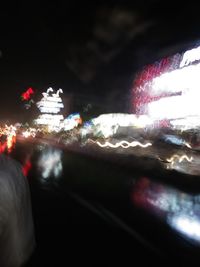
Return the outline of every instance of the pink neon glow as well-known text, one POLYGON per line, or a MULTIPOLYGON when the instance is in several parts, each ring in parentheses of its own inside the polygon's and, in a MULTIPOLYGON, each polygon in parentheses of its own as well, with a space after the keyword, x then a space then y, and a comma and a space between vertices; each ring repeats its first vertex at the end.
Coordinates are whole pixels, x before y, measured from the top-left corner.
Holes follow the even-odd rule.
POLYGON ((180 96, 181 92, 164 92, 156 94, 152 94, 151 91, 152 83, 153 79, 154 79, 164 73, 171 71, 175 69, 179 66, 181 58, 180 54, 176 54, 176 55, 170 58, 165 58, 158 62, 154 64, 146 66, 137 76, 134 82, 132 92, 132 109, 131 111, 137 114, 143 114, 147 113, 146 107, 149 102, 155 101, 167 96, 175 95, 179 94, 180 96))

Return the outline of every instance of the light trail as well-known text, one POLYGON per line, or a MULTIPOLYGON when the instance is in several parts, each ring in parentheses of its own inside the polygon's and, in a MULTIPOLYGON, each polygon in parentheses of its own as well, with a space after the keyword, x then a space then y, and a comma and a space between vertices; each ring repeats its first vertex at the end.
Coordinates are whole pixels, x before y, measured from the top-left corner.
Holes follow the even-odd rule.
POLYGON ((119 142, 118 142, 115 144, 113 144, 107 141, 103 144, 98 141, 94 143, 96 143, 99 146, 103 148, 105 147, 116 148, 120 147, 125 148, 134 147, 139 146, 143 148, 146 148, 152 145, 152 143, 149 143, 143 144, 137 141, 130 142, 123 140, 119 142))
POLYGON ((170 163, 174 163, 176 158, 177 160, 178 158, 179 163, 180 163, 185 160, 189 162, 192 162, 193 158, 194 157, 190 157, 190 158, 186 155, 185 155, 180 156, 176 154, 174 155, 170 158, 166 160, 170 163))

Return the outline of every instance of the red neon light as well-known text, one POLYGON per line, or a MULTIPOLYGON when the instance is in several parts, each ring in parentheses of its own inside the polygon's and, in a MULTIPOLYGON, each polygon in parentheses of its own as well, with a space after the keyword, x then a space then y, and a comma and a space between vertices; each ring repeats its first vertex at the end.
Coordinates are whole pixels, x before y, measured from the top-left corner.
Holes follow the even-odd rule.
POLYGON ((22 167, 22 171, 25 177, 26 176, 27 176, 29 172, 32 167, 31 161, 29 160, 28 159, 22 167))
POLYGON ((34 94, 34 91, 31 87, 29 88, 21 95, 22 99, 23 100, 24 100, 28 101, 31 97, 32 94, 34 94))

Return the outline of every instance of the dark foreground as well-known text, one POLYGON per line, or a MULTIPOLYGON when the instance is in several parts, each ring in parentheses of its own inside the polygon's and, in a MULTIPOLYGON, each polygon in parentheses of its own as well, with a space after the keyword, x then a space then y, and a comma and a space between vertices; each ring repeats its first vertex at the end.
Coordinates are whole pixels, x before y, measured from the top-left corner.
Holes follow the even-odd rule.
POLYGON ((137 261, 137 264, 152 262, 159 265, 164 261, 173 264, 175 260, 181 263, 196 261, 199 257, 199 247, 200 241, 197 224, 197 233, 192 233, 186 229, 179 230, 181 223, 174 223, 178 219, 188 216, 191 220, 200 219, 199 193, 188 192, 171 184, 163 183, 162 179, 154 179, 152 174, 156 171, 147 173, 129 170, 117 164, 92 157, 64 151, 60 154, 62 165, 59 169, 59 175, 52 171, 44 179, 44 169, 53 162, 48 160, 48 156, 43 162, 41 155, 47 154, 51 155, 57 148, 21 144, 17 147, 12 156, 18 160, 24 165, 28 161, 32 164, 27 176, 30 183, 37 247, 27 266, 73 266, 79 264, 92 266, 120 264, 122 266, 127 266, 137 261), (41 168, 45 161, 46 167, 41 168))

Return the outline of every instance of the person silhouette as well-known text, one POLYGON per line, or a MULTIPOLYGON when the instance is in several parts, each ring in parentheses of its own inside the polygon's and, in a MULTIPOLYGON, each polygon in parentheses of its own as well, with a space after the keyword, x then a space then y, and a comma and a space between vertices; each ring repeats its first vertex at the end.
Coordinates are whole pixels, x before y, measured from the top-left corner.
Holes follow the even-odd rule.
POLYGON ((32 214, 30 194, 28 182, 22 172, 21 166, 14 160, 2 154, 0 156, 0 267, 16 267, 21 266, 26 263, 33 252, 35 247, 35 243, 34 228, 32 214))

